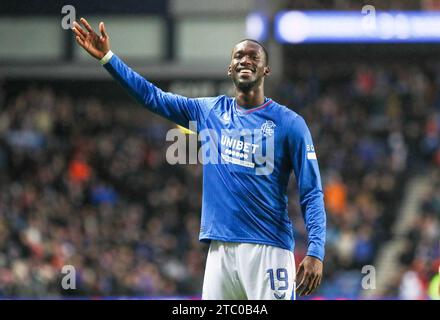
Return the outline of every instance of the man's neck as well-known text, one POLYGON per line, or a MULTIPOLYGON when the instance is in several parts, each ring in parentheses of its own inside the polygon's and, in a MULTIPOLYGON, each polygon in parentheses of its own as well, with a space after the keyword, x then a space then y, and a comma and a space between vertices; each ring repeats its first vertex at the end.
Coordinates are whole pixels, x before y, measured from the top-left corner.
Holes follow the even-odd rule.
POLYGON ((248 91, 243 91, 237 88, 236 89, 235 95, 237 104, 241 107, 246 108, 250 108, 258 106, 264 103, 265 98, 264 95, 262 88, 258 88, 252 89, 248 91))

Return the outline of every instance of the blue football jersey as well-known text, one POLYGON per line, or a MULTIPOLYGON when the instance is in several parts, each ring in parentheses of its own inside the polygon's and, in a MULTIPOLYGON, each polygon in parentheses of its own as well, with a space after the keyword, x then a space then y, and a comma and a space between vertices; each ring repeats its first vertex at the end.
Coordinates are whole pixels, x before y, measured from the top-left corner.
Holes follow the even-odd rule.
POLYGON ((293 227, 287 212, 287 188, 290 175, 294 171, 299 192, 300 205, 308 234, 308 247, 307 254, 323 260, 326 230, 326 219, 319 167, 310 132, 303 118, 292 110, 266 97, 264 104, 249 109, 238 106, 234 98, 223 96, 203 98, 189 98, 163 91, 152 84, 131 69, 114 54, 104 67, 129 93, 150 110, 184 127, 188 127, 190 122, 196 127, 201 140, 203 159, 203 194, 200 236, 201 241, 219 240, 223 241, 267 244, 290 250, 294 249, 293 227))

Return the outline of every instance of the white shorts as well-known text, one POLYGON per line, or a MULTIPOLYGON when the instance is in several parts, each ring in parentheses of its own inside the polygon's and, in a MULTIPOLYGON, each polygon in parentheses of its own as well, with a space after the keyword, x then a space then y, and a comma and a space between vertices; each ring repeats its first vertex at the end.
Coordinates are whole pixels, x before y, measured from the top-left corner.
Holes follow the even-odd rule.
POLYGON ((202 300, 209 300, 295 300, 295 292, 296 288, 295 275, 295 264, 293 252, 269 245, 245 243, 236 243, 216 241, 211 241, 207 260, 203 285, 202 300))

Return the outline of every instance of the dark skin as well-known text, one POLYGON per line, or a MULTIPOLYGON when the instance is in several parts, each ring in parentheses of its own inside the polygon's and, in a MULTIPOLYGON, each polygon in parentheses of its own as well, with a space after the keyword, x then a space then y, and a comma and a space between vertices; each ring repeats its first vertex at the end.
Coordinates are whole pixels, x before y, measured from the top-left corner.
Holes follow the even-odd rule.
POLYGON ((233 80, 235 87, 235 96, 238 105, 247 108, 258 106, 264 103, 264 77, 270 74, 270 68, 266 63, 266 58, 263 49, 257 43, 250 41, 244 41, 237 44, 234 48, 232 52, 231 62, 228 68, 228 74, 233 80))
MULTIPOLYGON (((242 41, 235 46, 232 52, 231 62, 228 68, 228 74, 233 80, 235 87, 235 97, 238 105, 245 108, 251 108, 260 105, 264 103, 264 77, 270 74, 270 67, 267 65, 265 53, 261 46, 254 42, 250 41, 242 41)), ((100 22, 99 26, 100 36, 95 32, 86 19, 82 18, 80 20, 83 26, 75 21, 72 30, 75 34, 77 43, 82 47, 93 57, 99 60, 103 58, 110 49, 110 38, 106 32, 104 23, 100 22)), ((302 296, 308 295, 314 292, 321 283, 323 268, 323 263, 319 259, 312 256, 306 256, 299 265, 296 277, 298 294, 302 296)))
POLYGON ((99 60, 103 58, 110 49, 110 40, 105 30, 105 26, 103 22, 100 21, 99 28, 101 35, 97 35, 85 18, 81 18, 80 21, 83 25, 83 27, 79 26, 81 25, 75 21, 72 30, 75 34, 77 43, 82 47, 93 57, 99 60))
POLYGON ((319 287, 321 283, 323 270, 323 265, 322 261, 315 257, 311 256, 305 256, 298 268, 296 279, 298 285, 296 290, 300 296, 305 296, 309 295, 315 291, 319 287))

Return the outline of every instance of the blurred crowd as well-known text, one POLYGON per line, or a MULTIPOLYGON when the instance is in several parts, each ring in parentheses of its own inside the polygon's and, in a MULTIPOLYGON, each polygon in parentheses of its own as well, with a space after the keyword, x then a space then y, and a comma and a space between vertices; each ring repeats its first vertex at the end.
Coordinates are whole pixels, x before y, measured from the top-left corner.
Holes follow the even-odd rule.
MULTIPOLYGON (((105 101, 102 96, 77 96, 67 92, 56 92, 49 86, 31 86, 16 93, 1 92, 0 100, 0 296, 17 297, 96 296, 200 296, 207 246, 198 241, 201 199, 202 165, 169 165, 166 161, 166 132, 174 125, 136 106, 127 98, 120 101, 105 101), (76 290, 62 289, 63 269, 67 264, 75 267, 74 282, 76 290)), ((437 65, 344 65, 341 69, 331 65, 313 66, 299 63, 291 66, 291 77, 285 78, 272 97, 303 115, 311 129, 319 159, 325 195, 328 223, 324 281, 316 295, 354 297, 360 296, 359 277, 362 266, 374 263, 378 250, 391 236, 389 232, 400 207, 403 187, 412 173, 440 167, 440 70, 437 65)), ((432 271, 438 247, 439 197, 438 181, 423 204, 422 212, 409 236, 411 248, 401 260, 411 269, 430 257, 424 267, 432 271)), ((306 237, 294 181, 292 180, 289 197, 289 212, 294 222, 297 242, 296 261, 300 262, 306 251, 306 237)))
POLYGON ((393 294, 393 290, 398 297, 404 299, 440 299, 440 167, 432 172, 432 179, 430 188, 426 193, 422 195, 422 200, 409 230, 405 236, 404 248, 399 260, 400 267, 402 268, 389 288, 389 294, 393 294))
POLYGON ((94 296, 148 296, 199 293, 204 266, 205 248, 198 240, 201 193, 201 167, 168 166, 165 160, 165 132, 172 126, 131 104, 112 108, 93 98, 75 99, 67 95, 58 96, 49 88, 29 88, 6 102, 1 108, 0 121, 0 295, 27 297, 69 295, 94 296), (63 277, 69 275, 61 272, 64 265, 74 265, 76 290, 63 290, 60 285, 63 277))

